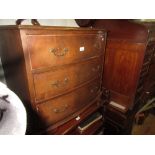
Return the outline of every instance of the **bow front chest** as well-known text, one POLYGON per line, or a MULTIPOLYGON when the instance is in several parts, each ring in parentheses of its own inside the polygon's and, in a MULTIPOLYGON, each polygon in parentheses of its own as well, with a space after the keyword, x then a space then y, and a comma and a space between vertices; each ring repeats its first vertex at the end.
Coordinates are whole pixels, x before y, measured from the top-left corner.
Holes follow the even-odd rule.
POLYGON ((5 74, 6 81, 9 88, 13 90, 21 98, 27 109, 28 117, 28 133, 39 134, 37 133, 46 134, 93 134, 103 125, 103 116, 98 113, 101 104, 102 80, 106 34, 105 30, 92 29, 55 27, 35 26, 4 26, 0 28, 0 43, 1 57, 5 74), (92 121, 89 120, 93 114, 92 121))

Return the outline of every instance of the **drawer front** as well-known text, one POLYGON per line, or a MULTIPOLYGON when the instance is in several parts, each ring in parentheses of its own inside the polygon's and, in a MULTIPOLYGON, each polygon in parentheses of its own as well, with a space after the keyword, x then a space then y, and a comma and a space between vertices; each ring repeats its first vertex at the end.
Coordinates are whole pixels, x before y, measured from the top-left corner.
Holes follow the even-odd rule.
POLYGON ((28 50, 30 55, 31 67, 33 69, 38 69, 47 67, 58 66, 75 62, 76 61, 80 61, 83 59, 85 59, 103 54, 104 50, 104 45, 103 43, 105 39, 104 40, 104 35, 100 34, 82 34, 77 35, 73 34, 56 35, 52 34, 54 35, 32 35, 28 36, 28 50))
POLYGON ((98 111, 99 107, 100 108, 99 102, 97 99, 96 102, 93 103, 84 110, 79 113, 74 117, 65 123, 61 124, 60 126, 60 124, 56 126, 53 125, 46 130, 47 133, 50 134, 62 135, 66 134, 69 135, 73 134, 77 134, 77 133, 76 129, 79 124, 80 123, 89 116, 93 113, 97 111, 98 111), (79 118, 81 119, 76 119, 79 118))
POLYGON ((34 77, 35 96, 36 101, 44 100, 66 92, 73 88, 98 76, 101 76, 102 72, 102 60, 100 59, 95 59, 91 61, 87 61, 79 64, 74 65, 70 65, 68 68, 64 67, 56 70, 43 73, 35 74, 34 73, 33 79, 34 77))
POLYGON ((36 106, 38 113, 43 121, 44 121, 46 126, 52 125, 53 124, 64 119, 72 114, 76 112, 82 108, 87 105, 96 98, 97 94, 99 93, 100 87, 100 81, 99 79, 89 84, 81 88, 80 88, 73 92, 54 99, 44 103, 40 104, 39 104, 36 106))

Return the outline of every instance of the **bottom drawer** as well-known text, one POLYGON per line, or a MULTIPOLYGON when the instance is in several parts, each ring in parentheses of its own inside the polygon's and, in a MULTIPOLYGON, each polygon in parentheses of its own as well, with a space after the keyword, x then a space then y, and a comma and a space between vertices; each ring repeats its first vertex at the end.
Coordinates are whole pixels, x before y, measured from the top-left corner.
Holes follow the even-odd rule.
POLYGON ((94 113, 95 113, 100 110, 101 106, 101 102, 97 100, 95 100, 95 101, 91 103, 88 107, 81 110, 76 113, 76 115, 70 120, 60 125, 53 126, 53 125, 46 129, 45 133, 42 134, 46 134, 63 135, 76 135, 80 133, 77 133, 77 126, 87 118, 94 113))

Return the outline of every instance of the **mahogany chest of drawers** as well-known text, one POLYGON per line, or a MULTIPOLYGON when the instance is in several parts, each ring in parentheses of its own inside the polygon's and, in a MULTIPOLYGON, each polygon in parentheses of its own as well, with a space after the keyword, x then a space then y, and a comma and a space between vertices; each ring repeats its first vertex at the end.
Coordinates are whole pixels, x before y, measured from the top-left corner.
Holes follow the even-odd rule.
MULTIPOLYGON (((9 88, 16 92, 23 102, 24 103, 28 113, 28 133, 33 132, 32 134, 38 133, 43 134, 78 134, 78 125, 94 113, 98 111, 101 105, 102 81, 104 56, 106 33, 104 30, 92 29, 56 27, 34 26, 4 26, 0 28, 0 44, 1 56, 6 80, 9 88)), ((96 119, 94 126, 90 125, 89 133, 94 134, 103 124, 103 116, 102 119, 96 119)))

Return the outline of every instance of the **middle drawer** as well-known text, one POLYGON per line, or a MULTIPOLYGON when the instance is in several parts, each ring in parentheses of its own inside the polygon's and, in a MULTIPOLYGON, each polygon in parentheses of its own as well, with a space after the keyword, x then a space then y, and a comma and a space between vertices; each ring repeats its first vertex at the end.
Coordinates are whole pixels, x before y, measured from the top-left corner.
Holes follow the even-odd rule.
POLYGON ((100 79, 97 79, 92 82, 72 92, 53 99, 49 101, 36 105, 36 108, 38 112, 38 114, 44 122, 46 126, 49 126, 63 120, 71 115, 76 112, 80 110, 87 105, 88 105, 96 99, 100 92, 100 85, 101 87, 100 79))
POLYGON ((80 85, 85 82, 87 82, 99 76, 101 76, 102 66, 102 62, 101 64, 102 59, 98 58, 99 59, 94 59, 90 61, 86 61, 82 63, 73 65, 69 65, 67 68, 65 67, 60 68, 56 70, 50 70, 52 71, 36 74, 33 75, 34 81, 35 94, 35 98, 36 102, 37 102, 54 97, 55 96, 62 94, 80 85))

